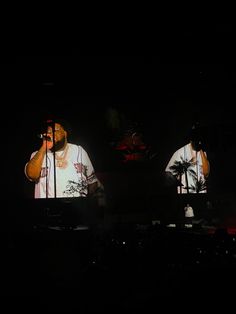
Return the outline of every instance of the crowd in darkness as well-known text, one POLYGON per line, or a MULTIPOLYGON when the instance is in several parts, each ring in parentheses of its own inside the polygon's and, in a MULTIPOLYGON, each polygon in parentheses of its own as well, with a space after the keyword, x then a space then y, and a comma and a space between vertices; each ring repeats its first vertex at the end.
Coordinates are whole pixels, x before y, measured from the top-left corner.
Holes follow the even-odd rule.
POLYGON ((168 228, 157 224, 153 225, 131 224, 114 224, 111 229, 102 230, 92 233, 88 231, 66 232, 37 229, 31 230, 29 238, 29 230, 12 233, 8 239, 8 270, 3 277, 5 284, 5 294, 14 296, 30 296, 32 300, 37 300, 38 307, 46 302, 48 308, 57 309, 86 308, 92 311, 107 310, 116 304, 119 309, 148 309, 155 305, 155 302, 161 302, 166 298, 182 298, 183 288, 186 297, 191 297, 193 293, 198 298, 225 297, 230 295, 229 277, 234 281, 236 266, 236 255, 235 232, 229 234, 225 228, 212 231, 199 228, 190 231, 189 229, 168 228), (37 298, 40 292, 40 300, 37 298))

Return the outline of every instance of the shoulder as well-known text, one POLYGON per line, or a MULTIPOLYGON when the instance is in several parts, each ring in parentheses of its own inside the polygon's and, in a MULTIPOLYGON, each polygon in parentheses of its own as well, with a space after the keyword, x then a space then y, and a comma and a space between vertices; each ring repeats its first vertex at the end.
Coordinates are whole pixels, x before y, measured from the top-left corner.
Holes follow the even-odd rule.
POLYGON ((68 143, 66 144, 70 147, 68 148, 75 148, 79 146, 77 145, 72 143, 68 143))
POLYGON ((185 152, 187 148, 188 150, 188 145, 189 144, 185 145, 177 149, 174 154, 179 155, 183 154, 184 152, 184 150, 185 152))
POLYGON ((76 151, 81 150, 81 146, 80 145, 72 144, 74 143, 69 143, 67 144, 71 152, 72 151, 76 151))
POLYGON ((31 153, 31 158, 33 158, 36 154, 38 151, 38 150, 31 153))
POLYGON ((86 150, 87 149, 84 149, 81 145, 71 144, 73 146, 71 146, 73 150, 76 150, 76 152, 82 155, 86 158, 88 158, 88 154, 86 150))

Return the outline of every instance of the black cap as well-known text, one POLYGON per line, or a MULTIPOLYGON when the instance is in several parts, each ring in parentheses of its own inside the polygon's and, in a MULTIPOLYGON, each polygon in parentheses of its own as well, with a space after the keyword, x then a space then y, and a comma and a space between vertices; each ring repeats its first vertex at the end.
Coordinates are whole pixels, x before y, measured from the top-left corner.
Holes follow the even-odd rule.
POLYGON ((47 128, 48 126, 52 126, 56 123, 60 124, 63 128, 66 132, 67 131, 68 136, 70 136, 72 132, 72 128, 70 124, 66 119, 59 117, 53 117, 55 118, 50 118, 46 119, 43 123, 43 129, 47 128))

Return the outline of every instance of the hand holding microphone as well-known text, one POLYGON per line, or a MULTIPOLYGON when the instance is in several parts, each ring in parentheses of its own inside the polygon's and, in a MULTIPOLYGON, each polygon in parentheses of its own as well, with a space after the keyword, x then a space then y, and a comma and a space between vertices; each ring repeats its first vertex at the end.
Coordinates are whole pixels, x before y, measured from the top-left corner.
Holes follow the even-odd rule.
POLYGON ((38 136, 39 138, 47 141, 51 141, 52 143, 52 138, 46 134, 38 134, 38 136))
POLYGON ((38 137, 43 140, 42 146, 43 146, 47 149, 51 149, 53 146, 54 145, 53 138, 51 137, 46 133, 40 133, 42 134, 38 134, 38 137))

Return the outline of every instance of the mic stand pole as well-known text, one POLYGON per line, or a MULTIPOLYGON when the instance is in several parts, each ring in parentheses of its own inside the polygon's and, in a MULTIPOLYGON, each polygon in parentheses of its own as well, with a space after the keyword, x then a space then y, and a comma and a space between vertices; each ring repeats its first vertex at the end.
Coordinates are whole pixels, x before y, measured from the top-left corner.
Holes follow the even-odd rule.
POLYGON ((47 159, 48 155, 47 142, 48 140, 46 136, 46 198, 48 198, 48 157, 47 159))
POLYGON ((56 154, 55 149, 55 123, 54 121, 52 125, 53 139, 53 161, 54 169, 53 167, 54 171, 54 198, 58 197, 56 195, 56 165, 55 152, 56 154))

